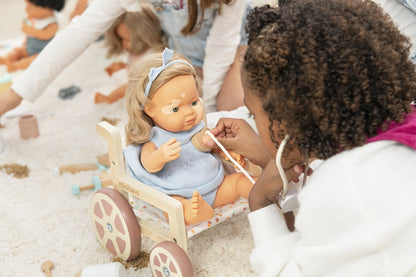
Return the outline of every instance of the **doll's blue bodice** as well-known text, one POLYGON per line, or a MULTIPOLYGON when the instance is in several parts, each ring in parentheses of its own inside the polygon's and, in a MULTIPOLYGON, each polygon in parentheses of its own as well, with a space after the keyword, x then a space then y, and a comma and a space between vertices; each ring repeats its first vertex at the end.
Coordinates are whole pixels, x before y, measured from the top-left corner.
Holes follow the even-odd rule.
POLYGON ((157 127, 152 127, 152 135, 150 141, 154 143, 158 148, 172 137, 181 143, 181 147, 180 158, 166 163, 161 171, 154 173, 149 173, 143 167, 140 160, 140 156, 142 145, 130 145, 124 151, 124 155, 127 167, 134 177, 140 181, 152 187, 169 195, 179 195, 187 198, 191 198, 194 191, 198 191, 207 203, 212 205, 215 199, 217 188, 222 182, 224 177, 224 170, 220 161, 213 153, 202 152, 196 149, 190 140, 194 135, 205 127, 205 123, 202 121, 188 131, 173 133, 157 127))

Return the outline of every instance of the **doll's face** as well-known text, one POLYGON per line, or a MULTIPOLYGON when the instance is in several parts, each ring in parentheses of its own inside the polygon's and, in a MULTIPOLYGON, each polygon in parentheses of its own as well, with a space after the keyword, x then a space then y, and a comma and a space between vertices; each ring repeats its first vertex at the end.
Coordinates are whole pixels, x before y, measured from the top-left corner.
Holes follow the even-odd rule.
POLYGON ((26 4, 26 8, 25 10, 27 14, 28 15, 35 18, 42 18, 50 16, 54 13, 53 12, 51 9, 35 5, 27 0, 25 0, 26 4))
POLYGON ((196 84, 194 77, 191 75, 182 75, 172 79, 157 90, 151 99, 150 103, 144 107, 145 113, 152 118, 156 126, 171 132, 179 132, 189 130, 196 125, 202 120, 204 112, 204 108, 198 96, 196 84))
POLYGON ((129 29, 126 24, 122 23, 118 25, 116 29, 116 32, 120 39, 120 42, 122 46, 125 50, 129 51, 131 47, 131 34, 129 29))

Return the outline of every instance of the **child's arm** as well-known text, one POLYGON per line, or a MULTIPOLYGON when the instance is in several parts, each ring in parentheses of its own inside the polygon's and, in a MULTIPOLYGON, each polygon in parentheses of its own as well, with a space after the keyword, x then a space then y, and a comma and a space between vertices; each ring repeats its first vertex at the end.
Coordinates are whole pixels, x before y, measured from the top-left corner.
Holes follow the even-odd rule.
POLYGON ((180 149, 181 151, 180 143, 174 138, 172 138, 158 148, 156 146, 153 142, 148 142, 143 145, 140 158, 141 162, 143 166, 148 172, 153 173, 160 171, 164 166, 168 162, 177 159, 180 155, 180 149))
POLYGON ((23 24, 22 27, 22 31, 29 36, 31 36, 41 40, 46 40, 51 38, 54 37, 54 36, 58 30, 58 26, 56 23, 52 23, 45 28, 40 30, 27 25, 28 24, 23 24))

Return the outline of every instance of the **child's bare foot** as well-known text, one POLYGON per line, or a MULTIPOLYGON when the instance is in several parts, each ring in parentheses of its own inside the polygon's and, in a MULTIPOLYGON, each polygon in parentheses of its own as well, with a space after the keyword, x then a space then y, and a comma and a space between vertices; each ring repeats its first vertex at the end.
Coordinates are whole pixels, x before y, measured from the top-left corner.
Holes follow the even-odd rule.
POLYGON ((0 57, 0 64, 5 64, 5 59, 2 57, 0 57))

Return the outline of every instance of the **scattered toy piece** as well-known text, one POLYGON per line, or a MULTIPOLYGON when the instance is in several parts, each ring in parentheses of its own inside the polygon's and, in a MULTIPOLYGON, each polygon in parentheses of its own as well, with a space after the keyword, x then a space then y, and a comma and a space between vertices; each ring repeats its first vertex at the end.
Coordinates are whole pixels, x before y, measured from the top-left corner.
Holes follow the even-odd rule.
POLYGON ((99 164, 109 167, 111 166, 110 163, 109 154, 102 154, 104 155, 97 156, 97 160, 99 164))
POLYGON ((47 277, 51 277, 51 271, 54 267, 54 265, 52 261, 48 260, 44 262, 41 267, 42 271, 45 272, 47 277))
POLYGON ((64 100, 71 99, 75 96, 75 94, 81 91, 80 87, 73 85, 72 86, 65 88, 59 90, 59 97, 64 100))
POLYGON ((96 191, 104 187, 113 185, 111 176, 108 174, 104 174, 101 178, 97 176, 93 176, 92 180, 91 181, 92 184, 85 186, 73 185, 71 188, 72 194, 75 196, 79 195, 81 191, 91 189, 94 191, 96 191))
POLYGON ((127 277, 127 272, 125 268, 121 263, 117 262, 113 262, 113 263, 94 265, 92 265, 88 266, 81 271, 76 274, 76 277, 127 277))
POLYGON ((32 115, 24 115, 19 118, 19 125, 20 135, 22 139, 26 139, 35 138, 39 136, 39 132, 37 120, 36 116, 32 115))
POLYGON ((9 90, 12 84, 11 79, 12 81, 11 75, 7 73, 5 74, 0 74, 0 93, 1 93, 5 92, 9 90))
POLYGON ((59 174, 67 173, 71 173, 73 174, 81 171, 98 170, 102 171, 107 169, 106 165, 105 167, 104 165, 91 163, 92 164, 70 164, 62 166, 59 169, 59 174))
POLYGON ((13 177, 18 178, 23 178, 28 177, 29 174, 29 170, 27 166, 25 166, 15 163, 11 163, 13 164, 7 164, 0 166, 0 170, 4 171, 9 175, 13 175, 13 177))
POLYGON ((117 118, 113 119, 105 117, 103 117, 102 116, 101 121, 105 121, 114 126, 117 125, 117 123, 121 120, 117 118))
POLYGON ((125 261, 123 260, 119 257, 113 256, 112 258, 112 262, 118 262, 122 264, 123 264, 124 267, 128 268, 132 268, 135 270, 148 267, 150 258, 150 254, 146 252, 142 251, 140 251, 137 259, 129 261, 125 261))

